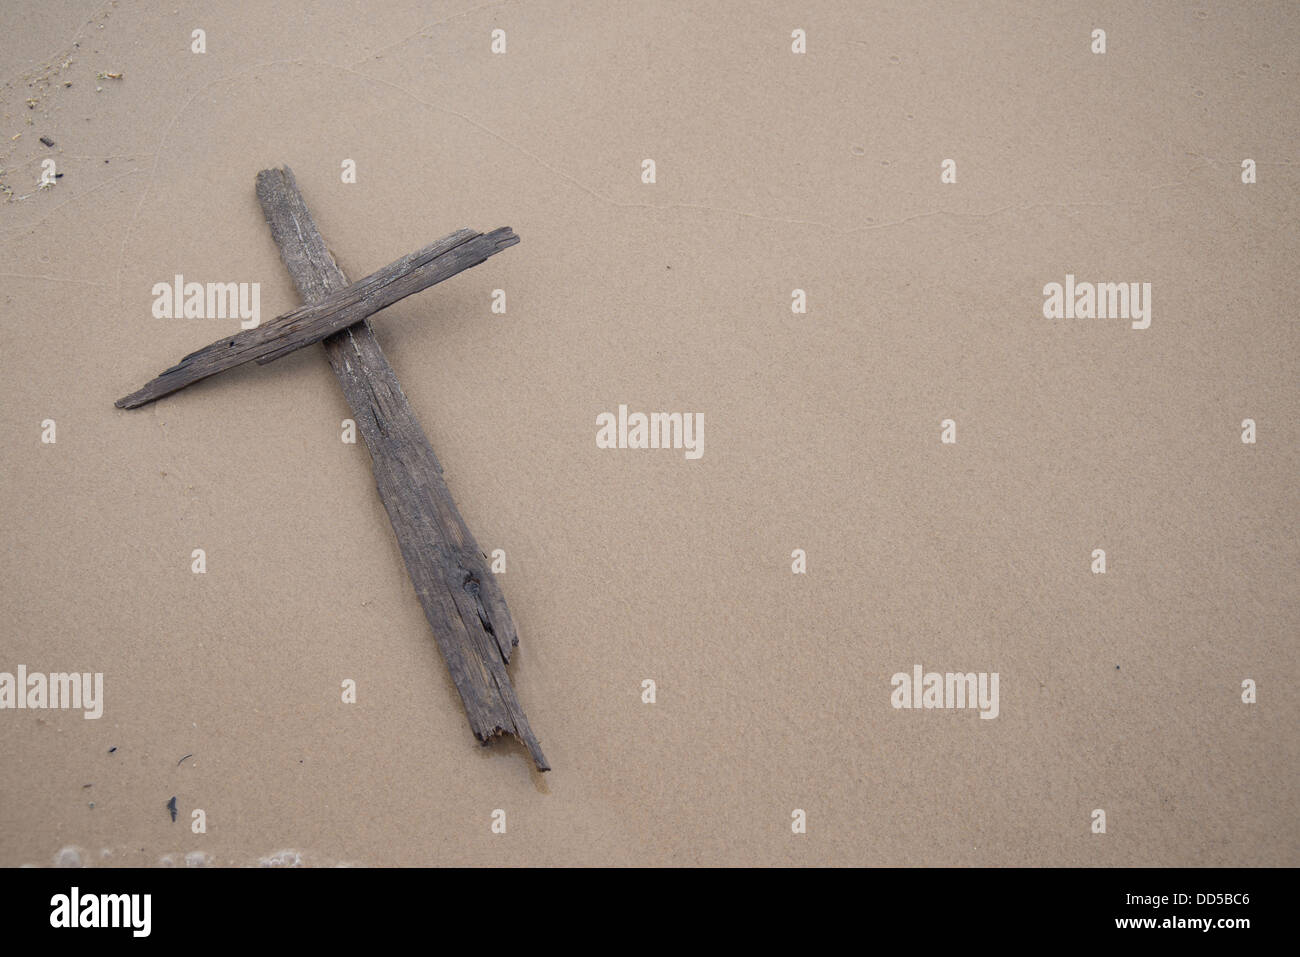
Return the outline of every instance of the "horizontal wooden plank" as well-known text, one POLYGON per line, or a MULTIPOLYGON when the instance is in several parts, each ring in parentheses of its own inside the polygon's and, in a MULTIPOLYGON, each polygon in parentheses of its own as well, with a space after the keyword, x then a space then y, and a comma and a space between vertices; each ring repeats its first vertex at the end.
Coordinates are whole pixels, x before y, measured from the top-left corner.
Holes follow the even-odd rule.
POLYGON ((508 226, 483 234, 464 228, 396 261, 357 282, 330 292, 326 297, 193 352, 135 392, 116 401, 118 408, 135 409, 201 380, 251 361, 266 363, 325 338, 364 319, 402 299, 484 262, 488 258, 520 241, 508 226))

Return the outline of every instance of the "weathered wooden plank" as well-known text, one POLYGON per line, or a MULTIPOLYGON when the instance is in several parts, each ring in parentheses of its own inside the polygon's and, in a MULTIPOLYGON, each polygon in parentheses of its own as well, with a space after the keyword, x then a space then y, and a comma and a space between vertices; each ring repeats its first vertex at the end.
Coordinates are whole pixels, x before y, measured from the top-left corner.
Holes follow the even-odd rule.
MULTIPOLYGON (((516 696, 505 667, 519 638, 502 592, 447 489, 440 464, 367 320, 324 339, 323 344, 372 459, 378 492, 390 517, 408 572, 459 693, 475 736, 484 743, 500 733, 513 733, 525 743, 540 771, 550 769, 516 696)), ((306 304, 320 302, 349 283, 333 258, 306 207, 290 168, 263 170, 257 177, 257 194, 282 257, 306 304)))
POLYGON ((360 321, 407 296, 445 280, 518 243, 518 238, 509 227, 502 227, 486 235, 464 228, 396 261, 353 284, 331 290, 327 296, 189 354, 140 389, 116 401, 118 408, 137 408, 208 377, 254 360, 262 365, 311 344, 360 321))

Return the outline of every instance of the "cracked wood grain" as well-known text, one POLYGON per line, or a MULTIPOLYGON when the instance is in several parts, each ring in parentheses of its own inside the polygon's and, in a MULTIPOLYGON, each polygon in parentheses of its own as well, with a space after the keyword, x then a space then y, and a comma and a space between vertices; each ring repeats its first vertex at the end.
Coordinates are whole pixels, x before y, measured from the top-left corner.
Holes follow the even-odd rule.
POLYGON ((116 401, 118 408, 135 409, 215 374, 254 360, 263 365, 359 322, 399 300, 484 262, 487 258, 518 243, 518 238, 509 227, 501 227, 486 235, 464 228, 396 261, 357 282, 339 287, 332 286, 325 296, 257 326, 211 344, 188 355, 135 392, 116 401))
MULTIPOLYGON (((513 734, 526 745, 539 771, 550 769, 514 691, 506 666, 519 639, 503 594, 445 485, 441 466, 369 324, 365 319, 322 340, 324 348, 371 456, 378 491, 389 516, 408 572, 465 708, 472 731, 484 745, 499 734, 513 734)), ((281 255, 306 304, 326 302, 349 282, 331 255, 306 206, 290 168, 264 170, 257 176, 257 195, 281 255)))

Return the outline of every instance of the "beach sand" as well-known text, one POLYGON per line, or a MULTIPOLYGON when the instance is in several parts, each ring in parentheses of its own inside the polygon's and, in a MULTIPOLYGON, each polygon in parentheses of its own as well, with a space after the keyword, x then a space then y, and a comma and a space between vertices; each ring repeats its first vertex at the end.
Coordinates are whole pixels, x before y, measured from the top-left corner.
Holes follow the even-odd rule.
POLYGON ((0 671, 103 673, 103 716, 70 709, 0 710, 0 865, 618 865, 1295 865, 1300 862, 1297 789, 1298 347, 1296 317, 1300 10, 1288 3, 877 4, 393 3, 379 11, 294 1, 272 4, 4 3, 0 13, 0 283, 0 512, 0 671), (239 330, 238 319, 155 319, 155 283, 258 282, 263 320, 299 305, 253 193, 258 170, 289 164, 332 252, 354 280, 455 229, 513 226, 522 244, 375 316, 374 326, 480 546, 507 555, 502 585, 522 638, 510 673, 553 770, 541 776, 516 742, 476 743, 404 567, 362 445, 340 441, 348 410, 320 346, 218 376, 135 412, 112 404, 187 353, 239 330), (703 414, 704 453, 598 449, 595 417, 619 409, 703 414), (925 671, 999 674, 999 713, 893 708, 891 675, 925 671), (1151 321, 1044 318, 1044 285, 1077 281, 1151 283, 1151 321), (43 159, 63 175, 40 190, 43 159))

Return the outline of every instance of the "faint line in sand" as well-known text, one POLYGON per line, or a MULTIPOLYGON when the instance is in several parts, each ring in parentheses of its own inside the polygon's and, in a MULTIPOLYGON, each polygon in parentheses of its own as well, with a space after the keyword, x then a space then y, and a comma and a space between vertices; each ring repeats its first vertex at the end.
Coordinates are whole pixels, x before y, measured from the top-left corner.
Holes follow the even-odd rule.
MULTIPOLYGON (((140 168, 136 168, 114 177, 78 193, 48 210, 45 215, 40 218, 27 223, 21 223, 0 228, 0 234, 29 229, 44 223, 60 209, 116 182, 140 172, 140 168)), ((16 199, 10 202, 20 201, 16 199)))
POLYGON ((110 284, 106 281, 76 279, 44 275, 12 273, 0 273, 0 278, 11 278, 50 281, 50 282, 79 284, 97 286, 106 286, 110 284))
POLYGON ((50 67, 54 61, 71 57, 78 41, 82 36, 83 32, 93 23, 101 19, 105 19, 115 5, 114 0, 108 0, 87 20, 79 26, 73 36, 58 52, 37 61, 24 71, 0 83, 0 88, 6 88, 14 85, 29 77, 33 74, 50 67))
MULTIPOLYGON (((163 154, 163 148, 176 121, 196 98, 216 86, 234 79, 245 78, 255 71, 281 66, 327 68, 396 90, 420 105, 458 118, 502 143, 596 200, 614 208, 662 211, 687 210, 723 214, 777 224, 807 226, 845 235, 892 228, 939 216, 978 219, 985 219, 1011 212, 1023 212, 1038 209, 1113 208, 1127 205, 1127 201, 1047 201, 1023 204, 1010 204, 985 212, 963 212, 945 209, 932 210, 885 222, 846 226, 820 221, 776 216, 728 207, 688 203, 657 204, 621 202, 605 195, 526 148, 468 115, 424 99, 406 87, 341 64, 299 58, 273 60, 247 66, 209 81, 193 92, 173 115, 151 154, 154 158, 149 177, 135 210, 122 235, 122 243, 115 275, 115 295, 120 298, 121 267, 132 230, 147 199, 163 154)), ((1169 183, 1136 189, 1143 192, 1187 184, 1169 183)), ((486 4, 447 18, 439 23, 485 8, 503 4, 486 4)))
POLYGON ((140 160, 152 158, 150 154, 137 153, 127 154, 109 154, 105 156, 85 156, 60 152, 53 154, 36 155, 24 161, 5 167, 5 172, 21 169, 28 166, 43 162, 47 159, 54 158, 61 160, 75 160, 93 163, 106 160, 117 159, 140 160))
MULTIPOLYGON (((541 157, 468 115, 426 100, 399 84, 352 69, 334 64, 321 64, 390 87, 422 105, 457 117, 498 140, 597 200, 617 208, 654 210, 658 211, 689 210, 720 213, 774 223, 811 226, 844 235, 889 228, 936 216, 986 218, 1012 211, 1026 211, 1039 208, 1114 207, 1125 205, 1124 201, 1101 202, 1093 201, 1044 202, 1025 204, 1011 204, 986 212, 962 212, 944 209, 933 210, 886 222, 847 226, 819 221, 781 217, 732 208, 690 203, 657 204, 620 202, 609 197, 548 162, 541 157)), ((1144 188, 1147 191, 1187 184, 1183 183, 1169 183, 1144 188)))
POLYGON ((381 58, 383 54, 390 50, 403 45, 416 38, 424 36, 426 32, 438 26, 482 10, 509 5, 516 0, 495 0, 495 2, 485 3, 448 16, 421 27, 418 31, 371 52, 365 57, 355 63, 353 67, 358 66, 371 60, 381 58))

